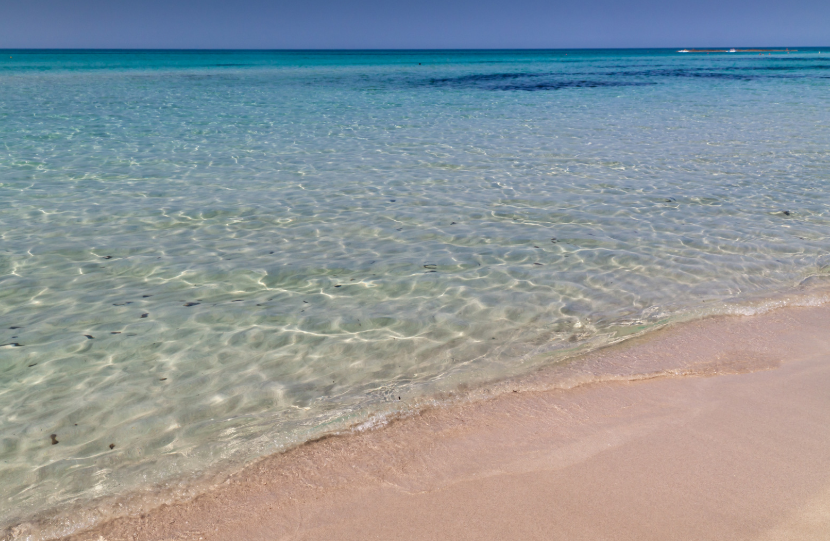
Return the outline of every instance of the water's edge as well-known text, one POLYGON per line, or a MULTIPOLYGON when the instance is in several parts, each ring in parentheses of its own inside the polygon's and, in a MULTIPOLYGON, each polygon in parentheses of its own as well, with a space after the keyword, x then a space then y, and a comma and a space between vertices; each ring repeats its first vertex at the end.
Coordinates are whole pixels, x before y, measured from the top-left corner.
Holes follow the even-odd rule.
POLYGON ((714 318, 751 317, 790 307, 817 307, 830 303, 830 290, 822 276, 816 276, 817 281, 809 279, 800 287, 765 298, 758 298, 740 303, 726 302, 681 314, 635 331, 610 343, 589 343, 576 345, 548 365, 534 368, 531 372, 487 382, 472 387, 461 385, 458 389, 393 407, 383 407, 352 413, 309 434, 308 438, 286 446, 279 451, 238 463, 230 462, 218 463, 196 475, 186 475, 162 484, 138 488, 125 493, 81 500, 26 516, 17 517, 11 524, 2 525, 0 541, 47 541, 81 533, 118 518, 141 515, 161 506, 187 502, 214 489, 263 460, 333 437, 347 437, 370 430, 381 430, 396 421, 416 415, 426 410, 491 399, 507 393, 575 389, 584 385, 617 381, 634 381, 666 377, 709 376, 718 374, 668 362, 665 366, 631 367, 609 366, 604 367, 585 362, 597 353, 610 352, 635 342, 647 341, 683 326, 714 318))

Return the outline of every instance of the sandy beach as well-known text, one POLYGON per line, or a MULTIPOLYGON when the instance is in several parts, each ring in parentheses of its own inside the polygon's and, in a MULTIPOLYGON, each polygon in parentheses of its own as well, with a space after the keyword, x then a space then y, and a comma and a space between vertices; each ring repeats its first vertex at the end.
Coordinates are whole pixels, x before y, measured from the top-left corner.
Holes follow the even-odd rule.
POLYGON ((579 370, 572 373, 571 388, 560 388, 565 373, 554 369, 495 388, 492 397, 429 409, 382 427, 324 439, 261 460, 193 501, 158 508, 142 516, 121 518, 67 538, 73 540, 246 540, 449 539, 784 540, 827 539, 830 529, 830 306, 784 308, 757 316, 712 318, 678 325, 589 355, 579 365, 627 366, 607 381, 579 384, 579 370))

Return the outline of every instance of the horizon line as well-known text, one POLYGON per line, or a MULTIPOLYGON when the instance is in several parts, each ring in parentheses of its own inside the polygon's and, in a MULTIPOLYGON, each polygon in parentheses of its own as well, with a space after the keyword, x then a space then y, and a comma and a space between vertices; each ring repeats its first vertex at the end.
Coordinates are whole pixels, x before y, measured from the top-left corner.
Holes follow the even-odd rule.
POLYGON ((477 52, 502 51, 591 51, 614 50, 664 50, 687 49, 720 49, 739 48, 753 49, 788 48, 813 49, 830 48, 829 44, 824 46, 772 45, 725 45, 653 47, 567 47, 545 48, 434 48, 286 48, 234 48, 184 47, 163 48, 147 47, 0 47, 0 51, 151 51, 156 52, 177 51, 186 52, 190 51, 199 52, 311 52, 429 52, 452 51, 477 52))

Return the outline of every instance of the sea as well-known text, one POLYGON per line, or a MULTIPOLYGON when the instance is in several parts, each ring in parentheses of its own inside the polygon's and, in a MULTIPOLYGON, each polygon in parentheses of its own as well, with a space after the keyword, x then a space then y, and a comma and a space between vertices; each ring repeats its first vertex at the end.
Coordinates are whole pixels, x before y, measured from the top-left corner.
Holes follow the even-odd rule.
POLYGON ((226 471, 328 434, 373 427, 383 419, 462 396, 470 390, 560 364, 579 363, 579 354, 681 321, 721 314, 749 314, 787 303, 822 303, 830 275, 830 48, 689 54, 671 50, 410 51, 0 51, 0 525, 32 540, 67 534, 105 519, 100 501, 120 510, 127 495, 184 487, 206 473, 226 471))

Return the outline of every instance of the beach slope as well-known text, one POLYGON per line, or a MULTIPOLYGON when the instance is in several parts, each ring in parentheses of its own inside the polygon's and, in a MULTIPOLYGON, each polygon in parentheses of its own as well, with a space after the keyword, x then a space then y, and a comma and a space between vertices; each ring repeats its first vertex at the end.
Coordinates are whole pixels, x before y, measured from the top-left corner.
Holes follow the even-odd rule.
POLYGON ((162 507, 141 517, 122 518, 69 538, 73 540, 364 540, 368 539, 545 540, 773 540, 830 538, 830 308, 824 307, 786 308, 758 316, 714 318, 685 324, 594 354, 584 362, 639 366, 642 376, 585 384, 569 389, 555 388, 552 372, 539 374, 515 389, 488 399, 430 409, 380 428, 322 440, 258 462, 192 502, 162 507))

